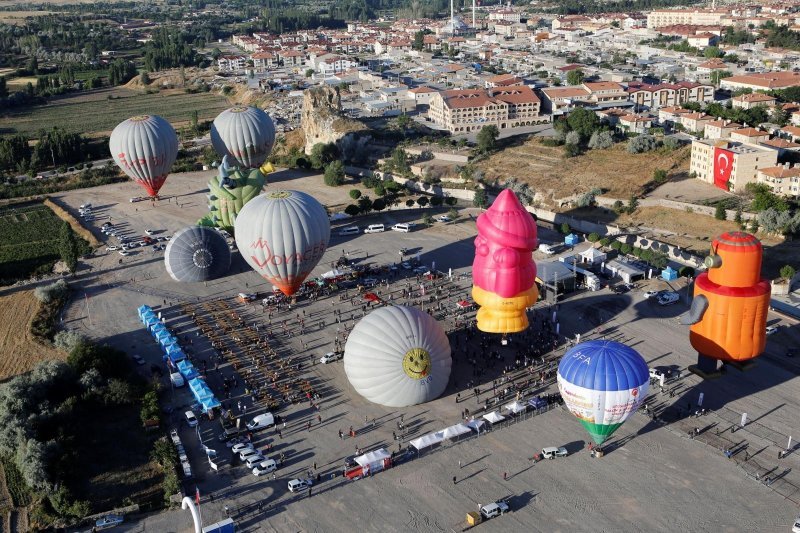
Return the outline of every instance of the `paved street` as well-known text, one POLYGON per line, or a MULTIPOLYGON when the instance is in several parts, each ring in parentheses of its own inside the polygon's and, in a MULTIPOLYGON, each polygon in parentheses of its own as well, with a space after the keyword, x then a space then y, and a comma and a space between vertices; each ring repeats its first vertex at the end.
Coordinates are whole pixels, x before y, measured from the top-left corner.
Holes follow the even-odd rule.
MULTIPOLYGON (((658 423, 639 412, 612 437, 608 455, 596 460, 585 449, 588 437, 576 419, 560 407, 508 426, 500 424, 486 434, 447 445, 367 479, 345 482, 340 475, 344 458, 359 448, 396 450, 399 417, 405 421, 400 444, 459 422, 465 409, 481 415, 494 381, 503 379, 504 369, 528 350, 531 337, 515 336, 507 347, 492 339, 489 346, 503 358, 494 365, 470 365, 464 332, 451 333, 455 370, 442 399, 402 410, 367 404, 348 384, 341 362, 313 365, 366 311, 352 288, 342 300, 339 293, 277 312, 270 320, 258 304, 239 304, 233 299, 238 292, 268 292, 272 289, 237 256, 229 276, 206 284, 178 285, 165 274, 162 255, 147 248, 129 257, 101 250, 78 275, 79 293, 64 314, 64 324, 146 358, 151 364, 160 362, 160 351, 136 318, 136 308, 144 303, 161 312, 191 347, 196 366, 207 363, 210 387, 223 399, 222 377, 239 377, 227 403, 246 422, 264 409, 245 395, 242 376, 225 363, 215 373, 211 348, 178 304, 222 299, 247 323, 276 333, 270 344, 282 358, 293 357, 321 396, 318 410, 302 400, 279 411, 287 426, 257 434, 255 444, 271 456, 286 458, 275 477, 255 478, 217 439, 219 421, 201 421, 202 442, 218 451, 220 472, 211 471, 194 432, 180 422, 183 411, 193 403, 186 388, 169 392, 165 400, 175 408, 170 427, 179 427, 195 476, 183 484, 188 495, 200 488, 205 524, 224 518, 226 504, 241 531, 353 531, 458 531, 467 512, 498 498, 509 497, 512 512, 491 522, 496 531, 677 531, 785 531, 798 511, 800 454, 776 458, 790 435, 800 436, 796 412, 800 396, 800 360, 785 358, 785 347, 800 344, 798 325, 771 315, 770 323, 783 323, 780 333, 769 337, 767 353, 747 372, 732 371, 717 381, 702 382, 684 369, 695 361, 686 329, 675 321, 686 305, 661 307, 641 296, 644 289, 665 287, 665 282, 649 281, 628 294, 616 295, 607 290, 572 295, 558 308, 559 348, 543 354, 545 361, 507 374, 524 381, 530 368, 545 371, 563 354, 564 344, 580 332, 582 340, 601 337, 623 341, 638 350, 651 365, 683 369, 682 377, 668 382, 664 395, 656 390, 648 402, 662 420, 658 423), (310 495, 289 493, 285 484, 309 471, 321 477, 310 495), (547 445, 567 446, 570 457, 534 464, 529 458, 547 445), (700 392, 712 414, 697 419, 685 417, 689 402, 696 407, 700 392), (480 402, 467 396, 473 368, 479 369, 480 402), (731 434, 730 426, 748 412, 749 426, 731 434), (340 439, 337 432, 353 426, 357 437, 340 439), (738 453, 729 460, 721 451, 732 448, 738 453), (692 440, 687 434, 696 427, 703 432, 692 440), (778 478, 767 487, 763 476, 778 478), (306 326, 296 324, 302 311, 306 326), (287 333, 278 325, 287 320, 287 333)), ((471 269, 476 213, 464 210, 459 221, 410 232, 335 237, 312 277, 324 273, 342 255, 362 264, 380 265, 398 262, 400 246, 429 267, 454 274, 452 282, 440 282, 445 313, 460 298, 468 297, 471 280, 458 275, 471 269)), ((171 176, 162 193, 178 195, 157 205, 127 202, 140 191, 131 183, 63 193, 62 200, 75 208, 86 201, 95 204, 97 226, 107 219, 140 236, 147 227, 170 235, 204 215, 207 172, 171 176)), ((271 175, 268 188, 295 188, 311 193, 327 206, 346 206, 348 187, 325 188, 320 177, 287 172, 271 175)), ((189 513, 175 510, 144 517, 132 517, 125 531, 189 531, 189 513)), ((417 292, 416 275, 400 269, 379 292, 396 303, 418 303, 422 297, 402 298, 401 291, 409 286, 417 292)), ((372 216, 356 223, 419 221, 422 210, 400 210, 372 216)), ((536 334, 554 309, 541 302, 531 315, 536 334)), ((530 396, 556 392, 553 377, 524 390, 530 396)), ((449 332, 457 327, 453 312, 441 320, 449 332)), ((439 302, 419 302, 439 314, 439 302)), ((683 280, 672 287, 685 291, 683 280)))

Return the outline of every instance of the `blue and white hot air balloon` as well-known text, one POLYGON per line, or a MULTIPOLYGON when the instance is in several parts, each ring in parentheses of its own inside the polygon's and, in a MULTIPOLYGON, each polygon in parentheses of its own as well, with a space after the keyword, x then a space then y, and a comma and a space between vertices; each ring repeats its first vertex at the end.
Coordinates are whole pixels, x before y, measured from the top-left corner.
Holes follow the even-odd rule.
POLYGON ((559 390, 566 406, 580 421, 595 443, 600 445, 637 410, 646 397, 649 385, 649 370, 647 364, 640 354, 630 347, 615 341, 601 340, 592 340, 577 345, 565 353, 559 364, 557 378, 559 390))

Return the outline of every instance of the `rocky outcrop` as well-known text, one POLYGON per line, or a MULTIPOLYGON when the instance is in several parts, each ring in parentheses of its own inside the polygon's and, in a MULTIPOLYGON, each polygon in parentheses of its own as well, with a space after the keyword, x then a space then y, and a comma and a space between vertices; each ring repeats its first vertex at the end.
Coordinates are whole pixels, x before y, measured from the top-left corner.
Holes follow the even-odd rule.
POLYGON ((322 86, 309 89, 305 91, 301 116, 301 127, 305 135, 305 153, 310 154, 314 145, 318 143, 338 143, 350 134, 368 129, 363 123, 346 117, 342 112, 341 99, 339 88, 335 87, 322 86))

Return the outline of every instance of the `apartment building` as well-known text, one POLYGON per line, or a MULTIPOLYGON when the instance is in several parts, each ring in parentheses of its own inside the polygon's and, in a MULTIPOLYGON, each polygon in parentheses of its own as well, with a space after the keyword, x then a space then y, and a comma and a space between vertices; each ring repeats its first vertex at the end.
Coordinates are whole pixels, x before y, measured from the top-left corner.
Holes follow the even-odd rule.
POLYGON ((627 90, 631 101, 638 106, 654 109, 670 106, 679 106, 685 102, 707 103, 713 101, 715 89, 713 85, 684 81, 673 84, 658 84, 630 83, 627 90))
POLYGON ((733 131, 740 129, 743 125, 727 120, 716 119, 705 123, 704 130, 704 138, 712 140, 728 139, 733 131))
POLYGON ((750 109, 759 106, 773 106, 776 102, 776 98, 762 93, 753 93, 751 94, 742 94, 731 99, 731 104, 733 108, 750 109))
POLYGON ((720 86, 724 89, 752 89, 753 91, 779 89, 796 86, 800 86, 800 72, 780 71, 781 72, 749 73, 744 75, 728 77, 720 81, 720 86))
POLYGON ((722 19, 728 15, 727 10, 717 10, 666 9, 662 10, 654 10, 647 15, 647 29, 657 29, 665 26, 680 25, 709 25, 720 26, 722 19))
POLYGON ((680 115, 679 122, 686 132, 704 132, 705 126, 708 123, 713 121, 714 117, 701 112, 695 112, 680 115))
POLYGON ((618 118, 618 127, 622 129, 626 132, 642 134, 648 133, 653 124, 653 117, 633 114, 626 114, 618 118))
POLYGON ((222 56, 218 58, 217 62, 219 70, 223 72, 231 72, 240 71, 244 69, 246 65, 247 58, 246 56, 232 55, 227 56, 222 56))
POLYGON ((606 105, 610 104, 617 105, 628 101, 628 94, 623 86, 615 82, 586 82, 579 86, 561 87, 549 87, 541 90, 543 111, 551 113, 562 113, 567 111, 577 104, 597 105, 601 104, 606 105))
POLYGON ((792 166, 788 163, 781 165, 760 169, 757 174, 757 183, 762 183, 768 186, 774 194, 782 196, 791 196, 796 197, 800 196, 800 166, 792 166))
POLYGON ((461 89, 444 91, 435 94, 431 97, 428 116, 431 121, 454 134, 461 134, 477 131, 487 125, 494 125, 499 129, 530 125, 549 120, 545 117, 540 117, 540 100, 529 86, 514 86, 502 88, 466 90, 461 89))
POLYGON ((701 139, 692 141, 690 172, 694 172, 698 179, 713 185, 721 189, 736 192, 743 192, 747 184, 756 182, 759 170, 777 166, 778 151, 739 142, 701 139))

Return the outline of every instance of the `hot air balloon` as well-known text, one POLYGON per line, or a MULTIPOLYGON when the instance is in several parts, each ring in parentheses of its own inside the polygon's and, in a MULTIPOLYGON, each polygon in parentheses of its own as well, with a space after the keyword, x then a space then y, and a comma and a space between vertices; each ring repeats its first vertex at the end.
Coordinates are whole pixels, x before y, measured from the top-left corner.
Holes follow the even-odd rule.
POLYGON ((244 205, 259 194, 263 189, 268 171, 264 167, 250 170, 246 174, 239 169, 231 170, 227 162, 229 156, 225 155, 219 169, 218 174, 210 179, 208 183, 210 192, 208 196, 210 213, 197 223, 201 225, 222 228, 230 233, 234 233, 235 220, 244 205))
POLYGON ((220 156, 230 155, 233 165, 243 168, 257 168, 261 166, 269 155, 275 142, 275 129, 271 117, 265 112, 255 107, 241 106, 235 106, 220 113, 215 119, 211 128, 211 140, 214 148, 220 156))
POLYGON ((324 207, 310 195, 299 191, 277 190, 254 198, 243 207, 235 221, 235 239, 242 256, 255 271, 287 295, 294 294, 322 257, 327 247, 330 236, 330 223, 324 207))
POLYGON ((535 283, 536 267, 531 255, 537 246, 537 228, 533 219, 510 189, 505 189, 498 196, 490 208, 477 218, 478 235, 475 240, 475 256, 473 266, 473 298, 481 306, 476 316, 478 329, 490 333, 510 333, 522 331, 528 327, 528 321, 524 310, 536 302, 538 291, 535 283))
POLYGON ((637 351, 619 342, 604 340, 592 340, 577 345, 565 353, 559 364, 557 376, 558 387, 566 406, 580 421, 596 444, 600 445, 640 406, 647 394, 649 383, 649 370, 647 364, 637 351))
POLYGON ((433 317, 415 307, 392 306, 376 309, 359 321, 348 336, 344 356, 344 368, 350 383, 358 393, 371 402, 390 407, 403 407, 431 401, 441 395, 447 386, 452 364, 450 343, 442 327, 433 317))
POLYGON ((111 154, 115 162, 122 171, 145 189, 150 197, 156 197, 165 180, 177 156, 178 148, 178 139, 172 126, 164 119, 155 115, 142 115, 129 118, 116 126, 112 132, 109 144, 111 154))
POLYGON ((766 324, 772 289, 768 280, 761 278, 762 246, 759 240, 752 235, 741 232, 729 232, 720 236, 713 241, 710 255, 704 261, 709 270, 697 276, 694 288, 694 298, 691 309, 681 322, 690 326, 690 342, 698 352, 698 365, 689 369, 695 371, 699 370, 701 375, 716 372, 718 360, 733 363, 744 363, 758 356, 764 351, 766 343, 766 324))
POLYGON ((231 266, 231 254, 226 239, 214 229, 198 226, 192 226, 180 230, 174 235, 167 245, 164 258, 167 272, 175 281, 184 282, 197 282, 215 279, 225 274, 231 266))

